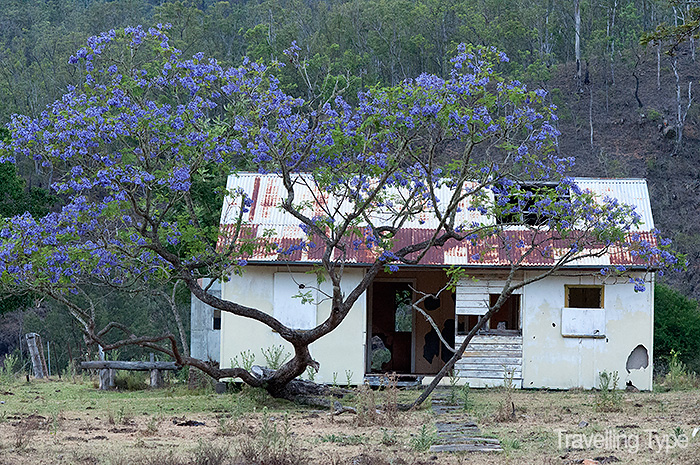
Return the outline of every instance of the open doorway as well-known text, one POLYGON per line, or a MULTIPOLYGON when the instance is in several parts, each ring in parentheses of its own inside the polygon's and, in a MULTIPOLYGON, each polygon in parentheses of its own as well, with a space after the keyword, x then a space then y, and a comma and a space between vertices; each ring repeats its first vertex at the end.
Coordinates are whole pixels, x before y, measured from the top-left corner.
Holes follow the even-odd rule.
POLYGON ((413 294, 410 282, 380 281, 373 283, 371 313, 371 328, 370 371, 376 373, 394 372, 401 373, 411 373, 412 369, 414 313, 412 308, 413 294))
POLYGON ((453 348, 455 336, 455 295, 447 292, 438 293, 447 283, 445 272, 441 270, 423 270, 419 273, 402 271, 395 273, 390 277, 381 277, 374 282, 369 294, 368 310, 367 373, 390 373, 419 375, 437 373, 453 353, 443 341, 453 348), (412 304, 426 293, 437 293, 423 299, 419 306, 431 319, 432 323, 428 321, 424 315, 415 310, 412 304))

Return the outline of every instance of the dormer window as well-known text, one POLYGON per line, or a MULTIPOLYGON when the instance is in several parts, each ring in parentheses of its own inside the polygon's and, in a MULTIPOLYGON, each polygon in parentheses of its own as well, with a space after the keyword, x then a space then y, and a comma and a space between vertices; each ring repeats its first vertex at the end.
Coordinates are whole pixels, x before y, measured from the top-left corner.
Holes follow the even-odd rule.
POLYGON ((504 191, 511 191, 497 195, 496 202, 501 214, 496 215, 496 224, 503 225, 545 226, 551 216, 546 214, 554 203, 564 200, 568 201, 569 195, 557 192, 557 183, 537 182, 539 183, 526 183, 520 184, 519 189, 511 188, 504 188, 504 191))

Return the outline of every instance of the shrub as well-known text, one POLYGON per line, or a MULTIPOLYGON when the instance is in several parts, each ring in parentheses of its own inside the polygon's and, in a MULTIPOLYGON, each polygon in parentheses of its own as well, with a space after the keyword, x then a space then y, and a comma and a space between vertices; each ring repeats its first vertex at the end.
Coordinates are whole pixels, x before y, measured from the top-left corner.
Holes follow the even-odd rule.
POLYGON ((133 391, 146 389, 148 386, 146 383, 144 374, 140 372, 122 371, 118 371, 115 378, 115 387, 120 390, 133 391))
POLYGON ((654 303, 655 307, 654 330, 655 334, 654 343, 654 351, 656 358, 660 359, 661 365, 666 365, 670 363, 670 355, 672 350, 678 353, 679 360, 691 371, 700 371, 700 312, 697 301, 689 299, 677 291, 667 286, 658 284, 655 288, 654 303))
POLYGON ((2 369, 1 367, 0 372, 0 379, 5 382, 9 382, 15 378, 16 374, 20 371, 22 367, 22 363, 20 358, 17 352, 14 353, 7 354, 3 361, 2 369))
POLYGON ((663 119, 663 115, 657 110, 653 108, 649 108, 647 111, 647 115, 646 115, 648 120, 653 122, 660 121, 663 119))

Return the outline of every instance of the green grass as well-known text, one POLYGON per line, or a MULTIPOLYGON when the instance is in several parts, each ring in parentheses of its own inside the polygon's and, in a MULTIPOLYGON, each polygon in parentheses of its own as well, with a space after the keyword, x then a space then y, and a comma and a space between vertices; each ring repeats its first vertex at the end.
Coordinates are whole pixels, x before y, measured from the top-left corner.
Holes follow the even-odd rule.
POLYGON ((291 411, 303 408, 286 401, 272 398, 264 392, 246 388, 237 393, 217 394, 207 390, 190 390, 183 386, 177 386, 160 389, 133 391, 99 391, 91 383, 55 382, 31 381, 30 383, 20 382, 0 385, 0 390, 12 392, 13 395, 3 396, 5 411, 20 414, 35 413, 46 417, 64 411, 96 410, 108 413, 123 411, 124 415, 130 416, 148 414, 157 414, 178 415, 203 412, 223 413, 256 411, 264 407, 271 411, 291 411))

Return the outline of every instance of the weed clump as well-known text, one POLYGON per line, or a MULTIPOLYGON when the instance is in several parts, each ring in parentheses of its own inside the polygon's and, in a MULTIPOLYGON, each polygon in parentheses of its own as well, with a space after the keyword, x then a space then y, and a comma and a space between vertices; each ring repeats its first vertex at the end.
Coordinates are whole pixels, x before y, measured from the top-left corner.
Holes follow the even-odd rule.
POLYGON ((204 442, 200 440, 196 448, 192 452, 191 456, 176 456, 173 451, 166 453, 159 453, 146 455, 144 454, 133 457, 116 457, 110 461, 110 465, 228 465, 240 462, 234 462, 228 447, 204 442))
POLYGON ((499 407, 495 415, 495 420, 498 422, 512 421, 516 419, 515 411, 515 407, 513 399, 513 392, 515 388, 514 383, 514 370, 504 370, 503 394, 503 398, 499 404, 499 407))
POLYGON ((431 430, 424 424, 421 429, 418 435, 412 437, 410 442, 412 449, 421 452, 425 452, 429 450, 431 446, 435 443, 436 439, 436 434, 431 430))
POLYGON ((258 434, 253 438, 244 438, 237 444, 237 452, 232 463, 238 464, 281 465, 302 465, 309 463, 310 459, 295 447, 295 443, 292 440, 292 433, 288 415, 284 415, 281 421, 281 426, 278 425, 279 420, 273 418, 268 415, 267 409, 264 409, 261 428, 258 434))
POLYGON ((15 378, 22 368, 22 361, 17 353, 12 353, 7 355, 6 355, 3 361, 2 367, 0 367, 0 380, 4 383, 9 383, 15 380, 15 378))
POLYGON ((595 410, 603 412, 613 412, 620 411, 622 398, 621 393, 618 389, 619 375, 617 371, 610 373, 604 371, 599 374, 599 389, 596 397, 595 406, 595 410))
POLYGON ((379 415, 376 406, 376 399, 375 392, 366 382, 358 387, 356 399, 356 405, 357 415, 356 419, 358 426, 370 426, 378 423, 379 415))
POLYGON ((398 375, 394 374, 385 377, 386 381, 384 385, 384 400, 381 406, 381 411, 377 406, 376 392, 366 383, 357 387, 356 408, 357 415, 356 420, 358 426, 383 425, 397 425, 400 420, 398 397, 398 375))
POLYGON ((686 365, 679 359, 681 353, 672 349, 670 353, 671 355, 668 373, 664 376, 663 387, 668 390, 686 390, 700 387, 700 381, 695 373, 688 370, 686 365))

